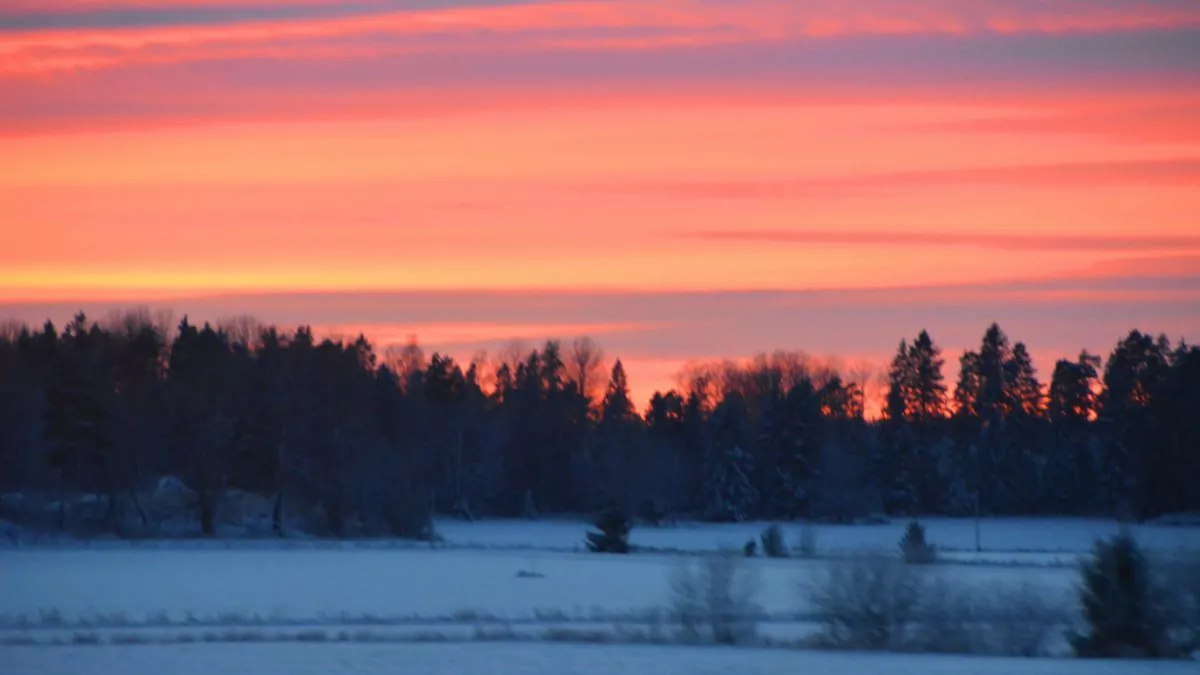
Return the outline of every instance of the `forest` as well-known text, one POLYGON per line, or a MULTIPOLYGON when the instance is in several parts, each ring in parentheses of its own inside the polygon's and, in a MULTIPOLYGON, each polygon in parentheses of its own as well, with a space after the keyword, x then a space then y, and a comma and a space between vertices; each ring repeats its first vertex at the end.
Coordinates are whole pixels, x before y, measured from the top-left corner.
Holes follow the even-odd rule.
POLYGON ((880 419, 865 417, 863 382, 796 352, 775 352, 744 361, 693 364, 681 376, 679 389, 655 393, 646 410, 635 409, 620 359, 608 363, 598 345, 586 338, 464 364, 439 353, 426 356, 415 343, 379 354, 367 340, 317 339, 309 327, 286 331, 246 319, 198 326, 187 319, 167 324, 141 308, 93 322, 81 314, 62 327, 5 324, 0 339, 0 518, 43 530, 153 534, 146 494, 165 475, 180 481, 193 497, 186 506, 199 534, 215 534, 223 496, 235 491, 259 495, 270 504, 270 530, 283 535, 298 513, 307 531, 324 536, 431 537, 431 517, 532 517, 620 509, 650 523, 686 518, 714 521, 814 519, 847 523, 876 514, 1153 516, 1200 509, 1200 348, 1134 330, 1118 340, 1106 358, 1085 352, 1057 361, 1047 382, 1038 378, 1025 344, 1012 341, 997 324, 985 328, 978 348, 949 359, 926 331, 901 341, 887 370, 880 419))

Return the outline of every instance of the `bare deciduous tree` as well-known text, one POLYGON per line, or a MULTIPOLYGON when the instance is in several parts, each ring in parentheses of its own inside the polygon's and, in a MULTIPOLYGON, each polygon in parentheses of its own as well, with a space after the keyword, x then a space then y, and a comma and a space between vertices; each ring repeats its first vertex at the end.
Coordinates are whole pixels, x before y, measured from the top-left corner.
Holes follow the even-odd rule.
POLYGON ((603 387, 604 353, 590 337, 584 336, 573 341, 568 356, 566 366, 568 379, 576 384, 578 391, 590 402, 594 401, 601 386, 603 387))

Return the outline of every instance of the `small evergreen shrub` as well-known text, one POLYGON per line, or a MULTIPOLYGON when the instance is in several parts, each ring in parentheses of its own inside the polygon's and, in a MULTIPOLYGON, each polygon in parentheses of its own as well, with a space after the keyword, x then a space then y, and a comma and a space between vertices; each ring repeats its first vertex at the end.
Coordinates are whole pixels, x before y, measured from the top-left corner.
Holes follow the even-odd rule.
POLYGON ((1082 563, 1079 596, 1086 628, 1085 632, 1070 634, 1069 639, 1077 655, 1089 658, 1160 658, 1173 655, 1168 632, 1169 616, 1167 597, 1154 581, 1149 564, 1133 537, 1126 531, 1107 541, 1097 541, 1092 557, 1082 563))
POLYGON ((628 554, 630 550, 628 540, 629 534, 632 527, 631 520, 628 515, 618 509, 610 509, 601 514, 595 525, 599 532, 587 532, 586 537, 586 544, 589 550, 596 553, 628 554))
POLYGON ((771 558, 784 558, 789 557, 789 552, 785 543, 783 534, 781 529, 777 524, 772 524, 764 530, 760 536, 764 555, 771 558))
POLYGON ((909 564, 930 564, 936 562, 936 547, 926 541, 926 535, 924 527, 914 520, 908 526, 905 533, 900 542, 900 546, 904 561, 909 564))
POLYGON ((743 545, 743 553, 744 557, 751 558, 755 557, 757 553, 757 543, 754 539, 750 539, 743 545))

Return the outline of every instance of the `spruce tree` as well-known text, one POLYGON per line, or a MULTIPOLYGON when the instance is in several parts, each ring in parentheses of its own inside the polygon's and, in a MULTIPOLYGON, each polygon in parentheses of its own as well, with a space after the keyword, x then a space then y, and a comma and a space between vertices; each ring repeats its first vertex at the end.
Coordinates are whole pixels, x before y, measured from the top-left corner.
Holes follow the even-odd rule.
POLYGON ((1097 541, 1092 558, 1081 565, 1082 582, 1079 597, 1087 627, 1086 632, 1071 634, 1071 643, 1078 655, 1093 658, 1160 658, 1170 655, 1165 597, 1152 580, 1150 566, 1133 537, 1126 531, 1107 541, 1097 541))

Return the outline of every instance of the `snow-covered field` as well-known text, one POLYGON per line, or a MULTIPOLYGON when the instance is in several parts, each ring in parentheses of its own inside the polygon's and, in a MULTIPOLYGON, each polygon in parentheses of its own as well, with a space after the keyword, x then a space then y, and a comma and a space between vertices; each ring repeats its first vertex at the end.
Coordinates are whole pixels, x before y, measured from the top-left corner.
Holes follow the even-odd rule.
POLYGON ((976 657, 805 652, 778 650, 521 643, 509 644, 395 645, 286 644, 61 647, 27 647, 0 649, 4 672, 13 675, 117 675, 170 673, 174 675, 314 675, 414 673, 429 675, 630 675, 645 673, 665 675, 786 675, 817 672, 823 675, 1035 675, 1172 675, 1195 674, 1196 664, 1184 662, 1152 662, 1012 659, 976 657))
MULTIPOLYGON (((633 529, 632 543, 661 552, 621 556, 599 556, 581 551, 585 523, 560 521, 442 521, 438 528, 446 539, 445 548, 432 549, 407 542, 229 541, 100 542, 84 546, 37 546, 0 549, 0 618, 54 612, 70 619, 101 614, 124 614, 130 620, 166 612, 172 619, 230 614, 295 619, 350 615, 439 617, 472 613, 518 619, 543 612, 579 617, 624 614, 665 604, 671 570, 685 559, 681 552, 706 552, 737 547, 760 534, 765 523, 718 525, 687 524, 633 529), (517 574, 521 571, 537 573, 535 579, 517 574)), ((934 566, 929 573, 983 588, 1032 586, 1053 602, 1068 602, 1076 580, 1075 562, 1097 538, 1113 534, 1118 526, 1110 521, 1059 519, 989 519, 981 527, 982 554, 974 552, 975 526, 972 520, 926 519, 927 538, 944 552, 945 563, 934 566)), ((817 526, 818 561, 754 559, 747 564, 760 581, 759 603, 771 614, 803 611, 798 585, 844 555, 865 552, 895 553, 905 521, 885 525, 817 526)), ((1200 549, 1200 529, 1134 524, 1136 538, 1152 553, 1200 549)), ((783 527, 787 542, 798 540, 802 525, 789 523, 783 527)))
MULTIPOLYGON (((427 630, 452 639, 471 640, 474 627, 512 624, 523 638, 538 637, 554 625, 639 625, 648 610, 668 605, 672 572, 691 558, 756 539, 766 524, 708 525, 691 524, 635 529, 631 540, 645 551, 629 556, 600 556, 581 551, 584 522, 440 522, 445 545, 436 549, 407 542, 235 541, 94 542, 86 545, 9 546, 0 550, 0 639, 0 673, 374 672, 491 673, 502 662, 506 673, 710 672, 769 673, 784 672, 1009 673, 1016 664, 999 660, 796 653, 792 651, 563 646, 543 642, 496 645, 468 641, 454 644, 337 644, 334 640, 366 626, 377 639, 409 640, 427 630), (260 644, 155 644, 47 646, 100 636, 100 643, 114 643, 131 632, 142 642, 173 642, 178 633, 203 642, 205 631, 247 626, 268 640, 260 644), (297 631, 315 626, 325 644, 307 644, 297 631), (24 639, 41 646, 13 646, 24 639)), ((984 521, 981 531, 982 554, 975 551, 975 524, 970 520, 925 519, 929 540, 943 550, 943 563, 924 568, 923 574, 983 591, 1028 587, 1052 606, 1073 612, 1077 560, 1097 539, 1118 531, 1116 523, 1087 520, 1009 519, 984 521)), ((853 553, 896 553, 905 521, 885 526, 817 526, 817 560, 755 558, 744 563, 757 580, 757 600, 769 621, 763 633, 783 640, 807 629, 802 584, 853 553)), ((1195 664, 1104 664, 1022 661, 1020 672, 1194 672, 1195 664)), ((1200 550, 1200 529, 1142 525, 1131 528, 1151 553, 1200 550)), ((784 525, 786 541, 795 543, 803 526, 784 525)))
MULTIPOLYGON (((0 553, 0 609, 8 614, 36 614, 43 610, 59 610, 67 618, 124 612, 130 619, 165 612, 182 621, 186 611, 203 618, 227 613, 291 619, 349 615, 437 617, 472 612, 517 618, 532 616, 537 610, 580 616, 623 614, 666 604, 670 572, 683 558, 660 555, 607 556, 534 551, 412 550, 71 550, 11 550, 0 553), (536 572, 541 578, 518 577, 520 570, 536 572)), ((1067 598, 1076 575, 1073 569, 938 565, 928 572, 983 586, 1027 584, 1041 589, 1046 597, 1067 598)), ((800 583, 833 562, 759 559, 746 562, 760 579, 759 603, 769 612, 793 612, 801 609, 800 583)))
MULTIPOLYGON (((1013 560, 1023 560, 1018 554, 1076 554, 1089 551, 1096 539, 1109 537, 1118 532, 1120 526, 1113 520, 1056 518, 990 518, 981 520, 979 543, 985 554, 996 559, 1001 552, 1013 560)), ((438 522, 438 529, 448 542, 469 546, 494 547, 519 547, 568 550, 581 547, 586 523, 556 521, 502 521, 468 522, 455 520, 438 522)), ((699 551, 726 548, 740 549, 748 539, 756 539, 769 523, 752 522, 727 524, 685 523, 660 527, 636 527, 629 537, 633 545, 665 550, 699 551)), ((834 553, 894 551, 909 521, 899 518, 885 525, 848 525, 816 524, 817 543, 820 551, 834 553)), ((972 519, 921 518, 928 540, 944 551, 974 553, 976 549, 976 524, 972 519)), ((1128 525, 1141 544, 1149 550, 1200 549, 1200 528, 1183 528, 1148 523, 1128 525)), ((782 525, 789 546, 798 539, 804 525, 791 523, 782 525)))

